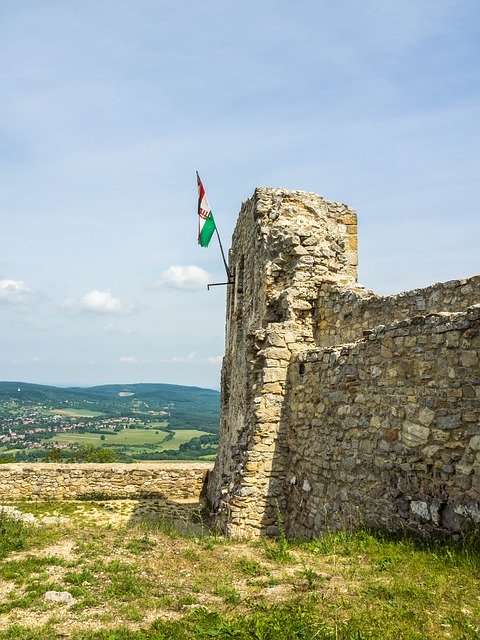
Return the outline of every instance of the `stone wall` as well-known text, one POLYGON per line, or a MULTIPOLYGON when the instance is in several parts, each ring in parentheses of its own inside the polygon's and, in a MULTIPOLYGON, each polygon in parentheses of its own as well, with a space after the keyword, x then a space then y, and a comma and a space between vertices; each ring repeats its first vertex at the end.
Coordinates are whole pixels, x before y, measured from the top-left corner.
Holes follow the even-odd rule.
POLYGON ((383 325, 407 318, 443 312, 455 312, 465 310, 475 301, 480 301, 480 275, 471 278, 440 283, 421 289, 417 289, 390 296, 380 296, 358 285, 353 286, 341 286, 324 282, 319 288, 314 314, 314 325, 315 341, 318 345, 329 346, 354 341, 362 337, 364 332, 370 330, 377 325, 383 325))
POLYGON ((184 463, 96 464, 92 463, 72 464, 30 463, 0 464, 0 502, 21 500, 78 499, 89 497, 122 498, 140 498, 155 497, 173 503, 199 502, 207 474, 211 468, 211 464, 184 463))
POLYGON ((226 352, 222 373, 222 408, 219 452, 207 486, 213 513, 227 534, 253 537, 277 532, 280 512, 290 535, 304 538, 354 522, 394 528, 409 526, 426 530, 457 531, 468 517, 480 521, 480 459, 476 458, 480 440, 478 338, 479 277, 445 283, 395 296, 381 297, 356 283, 357 248, 355 212, 345 205, 326 201, 315 194, 279 189, 257 189, 252 198, 243 204, 233 238, 229 265, 236 277, 227 297, 226 352))
POLYGON ((310 537, 327 529, 337 529, 362 523, 392 530, 404 527, 420 530, 460 530, 468 518, 480 523, 480 305, 465 312, 422 317, 378 327, 368 336, 354 343, 336 347, 312 349, 299 354, 291 363, 288 390, 288 424, 284 436, 288 443, 290 464, 286 484, 285 517, 289 534, 296 537, 310 537))

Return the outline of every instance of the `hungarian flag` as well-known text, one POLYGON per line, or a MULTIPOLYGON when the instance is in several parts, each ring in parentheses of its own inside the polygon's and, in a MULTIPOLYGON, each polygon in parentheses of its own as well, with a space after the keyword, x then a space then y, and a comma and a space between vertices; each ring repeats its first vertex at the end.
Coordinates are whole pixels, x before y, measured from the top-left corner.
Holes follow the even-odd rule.
POLYGON ((216 228, 215 222, 211 210, 204 188, 198 173, 197 171, 198 197, 198 244, 202 247, 207 247, 216 228))

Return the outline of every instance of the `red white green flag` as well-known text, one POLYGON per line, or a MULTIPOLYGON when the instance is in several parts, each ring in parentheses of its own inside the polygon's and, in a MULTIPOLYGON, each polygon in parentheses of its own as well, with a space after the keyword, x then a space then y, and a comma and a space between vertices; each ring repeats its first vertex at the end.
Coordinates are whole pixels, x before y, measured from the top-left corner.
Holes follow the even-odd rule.
POLYGON ((198 197, 198 244, 202 247, 207 247, 216 228, 215 222, 213 216, 204 188, 198 173, 197 171, 198 197))

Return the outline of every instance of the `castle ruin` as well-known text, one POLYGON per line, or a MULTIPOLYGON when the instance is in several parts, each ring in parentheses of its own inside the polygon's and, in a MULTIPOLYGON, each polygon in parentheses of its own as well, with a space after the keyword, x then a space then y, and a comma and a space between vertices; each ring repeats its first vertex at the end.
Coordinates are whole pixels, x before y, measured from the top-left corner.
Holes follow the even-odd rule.
POLYGON ((469 520, 480 524, 480 277, 453 281, 393 296, 378 296, 357 284, 357 229, 355 212, 346 205, 327 201, 314 193, 260 188, 242 206, 232 242, 229 264, 236 281, 228 288, 225 355, 222 372, 221 438, 218 456, 208 481, 208 497, 217 521, 227 534, 248 537, 276 534, 280 519, 290 537, 308 538, 329 530, 364 525, 394 530, 405 527, 426 532, 461 530, 469 520))

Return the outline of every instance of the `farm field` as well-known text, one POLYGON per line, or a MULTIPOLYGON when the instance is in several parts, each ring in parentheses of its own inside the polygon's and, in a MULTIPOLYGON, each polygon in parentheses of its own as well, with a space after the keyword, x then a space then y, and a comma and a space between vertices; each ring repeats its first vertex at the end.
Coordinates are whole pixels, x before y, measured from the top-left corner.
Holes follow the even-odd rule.
POLYGON ((98 432, 72 433, 60 434, 49 441, 56 444, 71 444, 75 443, 87 445, 94 445, 98 446, 102 444, 108 447, 123 446, 127 446, 135 447, 136 450, 142 450, 140 445, 157 445, 159 450, 178 450, 181 444, 189 441, 193 438, 201 436, 206 434, 206 432, 197 430, 181 430, 173 431, 174 435, 172 439, 162 442, 169 432, 158 429, 126 429, 117 433, 107 434, 102 434, 98 432))
POLYGON ((0 382, 0 463, 17 462, 130 462, 180 459, 189 460, 215 455, 218 439, 219 413, 219 391, 162 384, 105 385, 97 387, 62 388, 24 383, 0 382))
POLYGON ((59 415, 69 417, 79 418, 84 417, 90 418, 91 417, 98 417, 106 414, 101 412, 84 409, 68 408, 70 409, 57 409, 49 410, 45 412, 48 415, 59 415))

